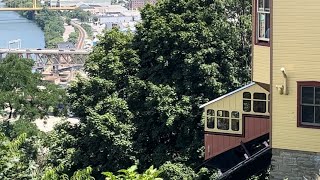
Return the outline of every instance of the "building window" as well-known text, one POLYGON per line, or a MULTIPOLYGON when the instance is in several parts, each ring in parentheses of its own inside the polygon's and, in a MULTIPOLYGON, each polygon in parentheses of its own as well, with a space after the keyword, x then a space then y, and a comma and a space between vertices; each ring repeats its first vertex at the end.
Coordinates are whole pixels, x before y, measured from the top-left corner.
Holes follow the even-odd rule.
POLYGON ((257 4, 257 11, 256 16, 257 22, 256 26, 257 30, 257 34, 256 35, 259 42, 269 42, 270 34, 270 1, 268 0, 256 0, 257 4))
POLYGON ((215 113, 214 115, 214 110, 210 109, 208 109, 207 112, 207 128, 209 128, 213 129, 214 127, 214 121, 215 121, 214 117, 215 113))
POLYGON ((298 82, 298 125, 305 126, 316 126, 320 127, 320 82, 298 82))

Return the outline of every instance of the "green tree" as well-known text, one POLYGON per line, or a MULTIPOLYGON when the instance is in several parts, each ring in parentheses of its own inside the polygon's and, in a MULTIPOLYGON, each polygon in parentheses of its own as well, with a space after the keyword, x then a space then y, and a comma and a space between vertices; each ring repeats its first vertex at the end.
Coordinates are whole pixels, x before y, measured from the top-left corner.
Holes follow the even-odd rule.
POLYGON ((46 84, 42 83, 40 74, 32 72, 33 61, 29 59, 20 58, 17 56, 7 56, 0 64, 0 85, 0 106, 1 110, 5 110, 9 107, 9 113, 8 118, 17 117, 18 115, 23 119, 33 120, 38 117, 42 118, 48 114, 50 107, 56 107, 59 103, 64 102, 65 95, 65 91, 61 89, 54 85, 46 84))
POLYGON ((0 138, 1 142, 0 147, 0 157, 1 155, 0 164, 0 178, 3 179, 21 179, 32 178, 33 173, 32 172, 32 167, 33 169, 32 163, 28 158, 28 157, 23 148, 22 148, 24 143, 26 142, 26 134, 22 134, 20 135, 16 138, 12 140, 11 140, 2 133, 0 133, 0 138))
POLYGON ((55 166, 65 162, 62 166, 66 167, 64 172, 74 172, 75 170, 84 168, 90 165, 93 169, 93 175, 99 178, 101 171, 106 170, 115 171, 119 169, 126 168, 128 164, 133 164, 135 161, 132 145, 132 134, 135 130, 131 122, 132 114, 128 109, 126 102, 120 98, 116 92, 110 93, 110 89, 115 88, 108 81, 101 79, 80 79, 77 84, 72 85, 69 91, 70 95, 72 110, 75 114, 81 118, 80 124, 74 127, 70 125, 58 128, 51 134, 51 139, 47 141, 56 143, 49 143, 49 149, 52 151, 50 156, 53 161, 49 162, 55 166))
POLYGON ((103 172, 102 174, 106 176, 106 180, 162 180, 162 178, 159 178, 160 171, 157 171, 159 170, 153 168, 153 166, 152 166, 144 172, 141 174, 140 174, 136 172, 138 168, 136 167, 138 166, 134 165, 127 169, 124 169, 117 171, 121 174, 115 175, 111 172, 103 172))
POLYGON ((71 20, 68 16, 65 20, 65 22, 69 25, 71 25, 71 20))
MULTIPOLYGON (((69 90, 72 111, 81 118, 81 123, 75 130, 65 129, 66 133, 71 135, 73 139, 72 144, 63 145, 68 140, 61 138, 62 142, 52 149, 59 149, 54 154, 62 154, 62 149, 73 149, 71 155, 71 172, 91 165, 94 177, 101 172, 107 170, 113 172, 119 169, 129 167, 134 161, 138 161, 140 169, 145 169, 152 164, 158 167, 167 161, 182 163, 192 169, 202 161, 203 133, 203 127, 201 121, 202 110, 198 106, 212 98, 217 97, 242 85, 249 80, 250 35, 247 25, 251 23, 245 18, 250 16, 247 11, 240 11, 236 8, 241 1, 222 0, 218 1, 178 0, 165 0, 160 2, 155 6, 147 5, 142 12, 142 23, 138 25, 136 34, 123 34, 116 29, 106 32, 99 43, 94 49, 85 65, 89 78, 80 78, 69 90)), ((246 10, 251 8, 246 6, 246 10)))
MULTIPOLYGON (((202 109, 198 108, 200 104, 204 103, 238 87, 249 81, 250 57, 250 36, 243 36, 243 34, 250 34, 248 29, 249 19, 241 18, 251 16, 249 11, 238 13, 237 7, 241 1, 224 0, 220 1, 208 1, 188 0, 184 1, 174 0, 165 0, 160 2, 155 6, 148 5, 141 11, 142 23, 138 25, 133 42, 133 46, 140 58, 139 78, 144 81, 149 81, 156 86, 165 87, 170 87, 170 95, 173 100, 169 105, 182 104, 179 106, 169 106, 167 111, 157 112, 154 117, 147 112, 153 108, 165 109, 161 101, 156 102, 157 98, 163 101, 169 99, 164 92, 150 98, 154 103, 150 106, 143 106, 139 109, 135 108, 136 104, 147 104, 140 101, 133 104, 129 102, 130 108, 136 109, 133 113, 137 112, 140 116, 136 116, 135 122, 137 129, 135 145, 142 155, 138 156, 140 160, 149 155, 145 162, 158 165, 159 159, 163 161, 170 160, 192 164, 200 161, 200 151, 203 144, 203 126, 201 122, 202 109), (179 113, 170 116, 171 128, 165 120, 160 121, 158 118, 176 111, 179 113), (144 111, 148 116, 140 118, 144 111), (239 20, 244 23, 239 24, 239 20), (158 127, 165 127, 164 129, 158 127)), ((250 6, 245 8, 250 9, 250 6)))
POLYGON ((79 8, 77 9, 76 9, 72 11, 66 11, 65 14, 67 17, 72 19, 75 18, 79 19, 82 22, 88 22, 91 18, 91 13, 89 11, 85 11, 79 8))
POLYGON ((71 32, 69 36, 68 41, 74 43, 72 44, 76 44, 78 40, 79 34, 77 29, 75 32, 71 32))
POLYGON ((93 33, 92 27, 90 25, 85 23, 81 23, 81 27, 83 27, 85 31, 86 31, 88 36, 91 37, 92 37, 93 33))
POLYGON ((93 22, 98 22, 99 20, 100 19, 96 16, 95 16, 92 18, 93 22))
POLYGON ((185 179, 188 180, 194 179, 198 179, 198 177, 196 173, 192 170, 192 168, 186 166, 186 165, 179 163, 174 164, 170 162, 166 162, 166 163, 162 165, 159 169, 161 173, 160 172, 160 176, 164 178, 164 179, 177 180, 185 179))
POLYGON ((61 16, 58 12, 52 11, 46 10, 48 9, 44 9, 40 11, 39 12, 35 17, 35 21, 40 28, 44 31, 45 37, 46 47, 49 48, 55 48, 58 42, 63 42, 62 34, 63 35, 65 29, 64 28, 63 22, 64 22, 61 16))
POLYGON ((15 115, 20 112, 22 112, 26 109, 24 105, 29 104, 30 100, 29 98, 31 94, 37 90, 39 75, 37 74, 33 74, 31 71, 33 63, 32 60, 25 59, 21 59, 16 56, 9 56, 3 60, 0 64, 0 102, 2 110, 9 108, 9 118, 12 118, 14 114, 12 113, 16 112, 15 115))

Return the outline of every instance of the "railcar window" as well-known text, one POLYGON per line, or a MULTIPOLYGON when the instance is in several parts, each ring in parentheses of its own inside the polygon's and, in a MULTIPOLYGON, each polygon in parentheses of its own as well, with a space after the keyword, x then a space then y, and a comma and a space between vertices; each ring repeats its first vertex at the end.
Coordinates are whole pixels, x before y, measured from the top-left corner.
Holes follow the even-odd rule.
POLYGON ((218 110, 217 113, 217 128, 223 130, 229 130, 229 111, 218 110))
POLYGON ((246 112, 250 112, 251 110, 251 93, 249 92, 244 92, 243 95, 243 111, 246 112))
POLYGON ((253 98, 254 96, 253 103, 253 111, 256 112, 261 113, 265 113, 266 111, 266 102, 267 104, 266 94, 264 93, 254 93, 253 98))
POLYGON ((251 93, 249 92, 244 92, 243 94, 243 98, 246 99, 251 99, 251 93))
POLYGON ((239 121, 239 116, 240 118, 239 113, 238 111, 232 111, 231 116, 231 129, 234 131, 239 131, 240 122, 239 121))
POLYGON ((270 113, 270 93, 268 96, 268 113, 270 113))
POLYGON ((207 112, 207 128, 209 128, 213 129, 214 128, 214 124, 215 118, 214 119, 215 113, 214 115, 214 110, 210 109, 208 109, 207 112))

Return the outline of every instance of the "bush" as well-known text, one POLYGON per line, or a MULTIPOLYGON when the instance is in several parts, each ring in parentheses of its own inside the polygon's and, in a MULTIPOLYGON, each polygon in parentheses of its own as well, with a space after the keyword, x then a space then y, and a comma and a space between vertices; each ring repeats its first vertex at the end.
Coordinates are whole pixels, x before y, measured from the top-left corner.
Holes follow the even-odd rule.
POLYGON ((160 172, 160 177, 161 177, 166 180, 182 180, 180 179, 186 180, 190 180, 197 179, 198 176, 197 175, 191 168, 185 165, 180 163, 176 163, 166 162, 166 163, 162 165, 159 169, 161 173, 160 172))

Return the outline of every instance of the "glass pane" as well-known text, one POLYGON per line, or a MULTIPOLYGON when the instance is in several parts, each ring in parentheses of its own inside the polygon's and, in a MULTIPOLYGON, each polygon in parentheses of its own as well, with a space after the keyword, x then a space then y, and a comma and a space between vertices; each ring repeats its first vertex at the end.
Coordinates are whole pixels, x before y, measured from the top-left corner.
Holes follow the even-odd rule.
POLYGON ((258 0, 258 5, 260 11, 260 9, 263 10, 264 6, 263 0, 258 0))
POLYGON ((243 98, 247 99, 251 99, 251 93, 249 92, 244 92, 243 94, 243 98))
POLYGON ((302 103, 305 104, 314 104, 314 87, 302 87, 302 103))
POLYGON ((254 101, 253 104, 253 111, 256 112, 261 113, 265 113, 266 111, 266 102, 264 101, 254 101))
POLYGON ((270 3, 269 0, 264 0, 264 7, 266 11, 269 11, 270 7, 270 3))
POLYGON ((239 131, 239 119, 232 119, 231 124, 231 129, 234 131, 239 131))
POLYGON ((263 13, 259 13, 259 25, 258 23, 259 27, 259 36, 260 38, 264 38, 265 36, 266 27, 265 26, 266 22, 265 24, 266 21, 265 18, 265 14, 263 13))
POLYGON ((266 19, 265 20, 265 30, 266 30, 265 34, 265 38, 270 38, 270 14, 265 14, 266 19))
POLYGON ((254 99, 266 100, 266 94, 264 93, 254 93, 254 99))
POLYGON ((310 123, 314 123, 314 106, 302 106, 302 107, 301 111, 302 109, 301 115, 302 113, 302 122, 310 123))
POLYGON ((239 112, 237 111, 232 111, 231 116, 231 118, 239 118, 239 112))
POLYGON ((220 110, 218 111, 217 112, 217 116, 220 117, 229 117, 229 111, 226 111, 220 110))
POLYGON ((223 130, 229 130, 229 119, 225 118, 218 118, 217 121, 217 128, 223 130))
POLYGON ((315 104, 320 104, 320 88, 318 87, 316 87, 315 90, 315 104))
POLYGON ((208 117, 207 120, 207 128, 209 128, 213 129, 214 127, 214 117, 208 117))
POLYGON ((250 112, 251 110, 251 100, 243 100, 243 111, 246 112, 250 112))
POLYGON ((315 109, 315 123, 319 124, 320 126, 320 107, 318 106, 316 106, 315 109))
POLYGON ((214 116, 214 110, 210 109, 208 109, 207 112, 207 116, 214 116))

